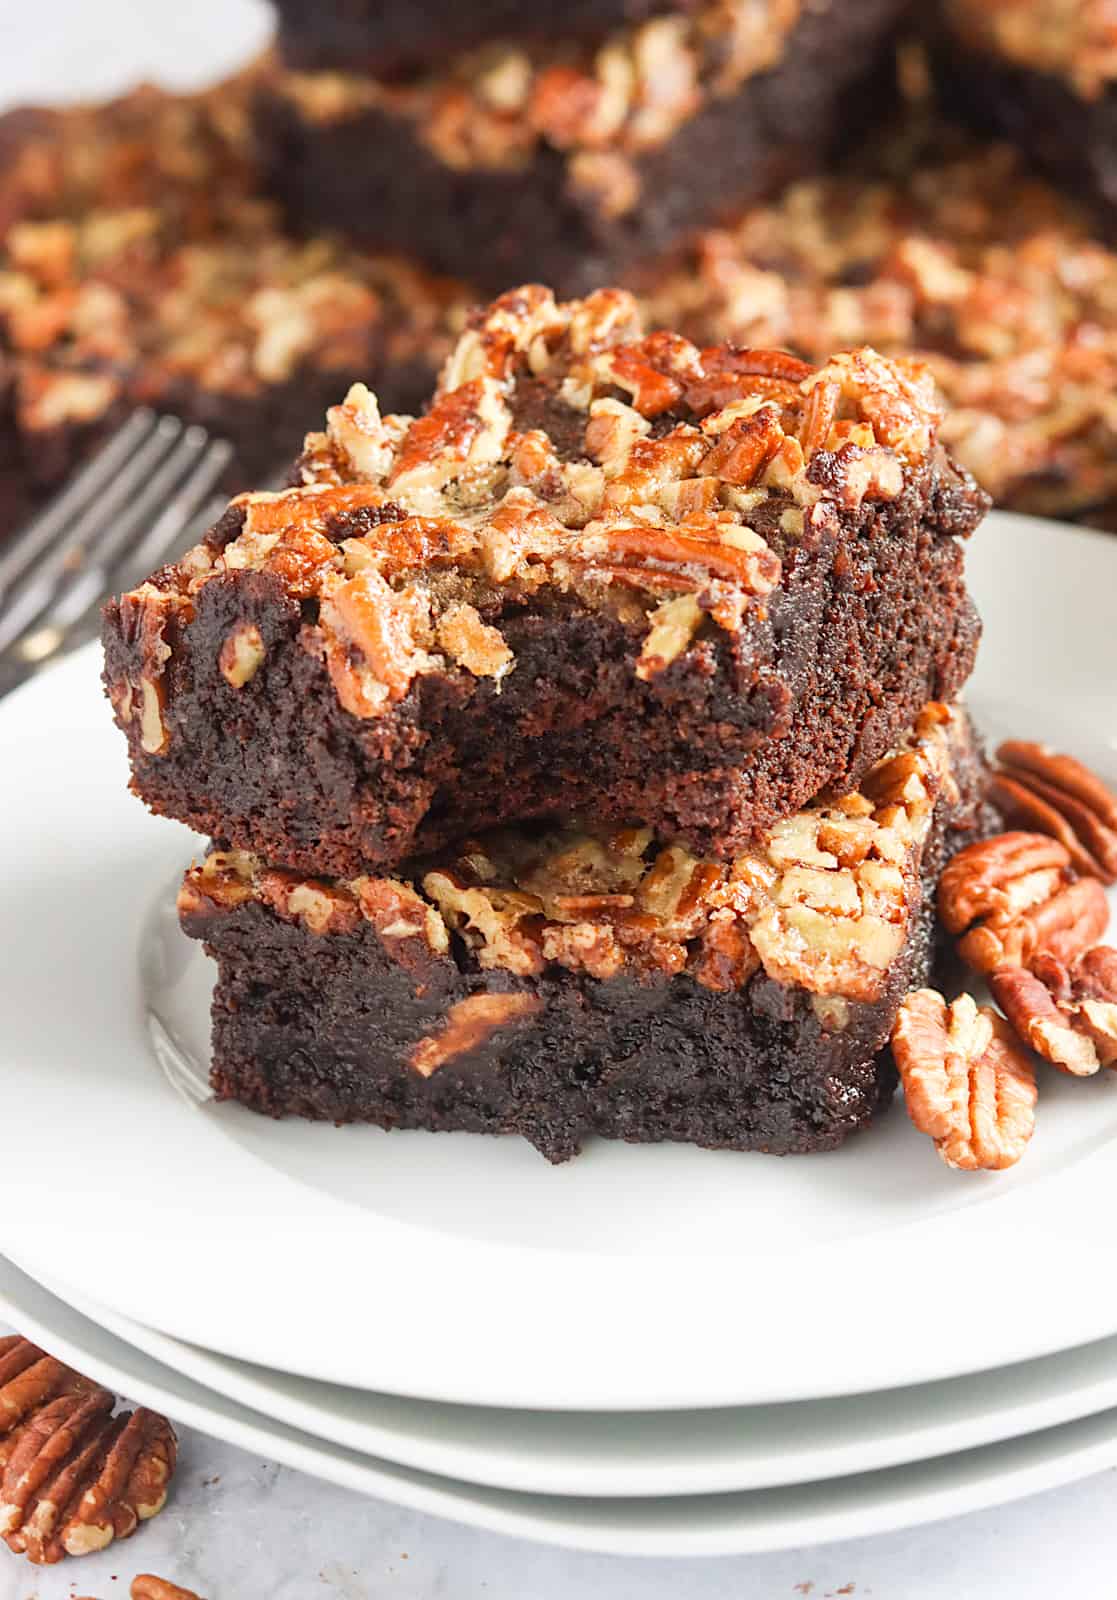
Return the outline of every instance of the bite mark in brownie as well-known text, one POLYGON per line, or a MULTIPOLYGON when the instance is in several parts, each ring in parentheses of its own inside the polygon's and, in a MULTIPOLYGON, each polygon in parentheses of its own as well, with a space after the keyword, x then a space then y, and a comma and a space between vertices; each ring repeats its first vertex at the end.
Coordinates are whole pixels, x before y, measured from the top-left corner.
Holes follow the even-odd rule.
POLYGON ((839 354, 817 370, 778 352, 696 347, 669 333, 642 336, 633 300, 618 290, 563 305, 538 286, 511 292, 480 313, 450 358, 431 409, 419 419, 382 415, 363 386, 330 412, 327 432, 309 436, 294 488, 239 497, 202 545, 105 609, 106 687, 129 743, 136 791, 155 809, 280 864, 339 877, 393 862, 511 818, 585 810, 620 823, 638 818, 703 855, 732 856, 756 833, 833 782, 848 788, 901 736, 927 698, 954 696, 970 673, 978 632, 957 542, 982 516, 987 500, 937 446, 938 404, 922 370, 863 350, 839 354), (522 426, 559 414, 562 426, 522 426))
POLYGON ((865 116, 859 94, 886 57, 902 0, 838 0, 822 9, 787 0, 707 0, 706 4, 622 30, 593 50, 572 46, 559 36, 542 45, 489 49, 404 83, 336 73, 293 74, 260 87, 258 129, 267 181, 295 225, 393 241, 440 271, 463 275, 489 292, 541 275, 565 295, 586 292, 677 246, 685 231, 709 224, 819 165, 865 116))
POLYGON ((508 829, 470 841, 388 879, 308 880, 242 852, 214 852, 187 873, 178 903, 183 926, 219 963, 213 1007, 213 1083, 217 1093, 263 1112, 404 1127, 520 1134, 552 1160, 566 1160, 590 1134, 641 1142, 675 1138, 714 1147, 787 1153, 829 1149, 870 1121, 892 1094, 896 1074, 884 1049, 899 1002, 933 967, 934 884, 947 856, 983 826, 982 767, 963 714, 932 704, 897 750, 869 772, 859 792, 825 797, 770 831, 753 850, 724 866, 657 843, 645 826, 619 830, 574 822, 508 829))

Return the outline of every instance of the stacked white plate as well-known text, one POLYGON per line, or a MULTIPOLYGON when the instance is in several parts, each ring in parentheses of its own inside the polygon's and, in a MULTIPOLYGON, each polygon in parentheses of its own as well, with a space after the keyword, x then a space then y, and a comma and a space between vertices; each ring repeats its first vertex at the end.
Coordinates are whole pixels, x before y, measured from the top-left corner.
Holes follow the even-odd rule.
MULTIPOLYGON (((1042 1077, 1038 1135, 1020 1167, 1004 1175, 950 1173, 896 1106, 877 1128, 830 1155, 785 1161, 672 1147, 593 1146, 559 1170, 516 1142, 271 1122, 203 1100, 208 968, 173 925, 171 886, 194 844, 182 828, 149 817, 127 793, 124 752, 101 697, 96 656, 87 651, 0 704, 0 806, 7 848, 0 897, 4 1191, 0 1220, 0 1315, 105 1382, 186 1422, 366 1492, 491 1528, 595 1549, 656 1554, 763 1550, 902 1525, 1004 1500, 1117 1462, 1117 1294, 1109 1200, 1117 1174, 1117 1081, 1042 1077)), ((1117 778, 1117 538, 999 515, 973 541, 969 574, 988 628, 970 703, 985 733, 1050 739, 1117 778)))

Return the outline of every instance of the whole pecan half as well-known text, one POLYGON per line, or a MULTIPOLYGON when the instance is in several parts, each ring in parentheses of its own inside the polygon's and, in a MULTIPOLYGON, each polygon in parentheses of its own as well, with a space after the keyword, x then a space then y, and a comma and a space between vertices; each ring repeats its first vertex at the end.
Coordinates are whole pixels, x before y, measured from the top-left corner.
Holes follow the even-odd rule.
POLYGON ((1038 957, 1031 972, 1020 968, 1003 968, 989 975, 990 990, 1020 1037, 1045 1059, 1064 1072, 1079 1076, 1093 1075, 1102 1067, 1117 1067, 1117 950, 1107 946, 1095 946, 1069 967, 1051 956, 1038 957))
POLYGON ((916 1128, 933 1138, 941 1158, 951 1167, 966 1170, 1002 1170, 1018 1162, 1034 1132, 1036 1085, 1031 1059, 1003 1018, 964 994, 950 1005, 934 989, 911 991, 902 1003, 892 1033, 892 1051, 904 1088, 908 1112, 916 1128))
POLYGON ((1024 741, 1006 741, 997 750, 998 767, 991 778, 991 797, 1010 823, 1053 836, 1065 846, 1077 871, 1111 883, 1117 882, 1117 796, 1088 768, 1080 762, 1045 745, 1024 741))
POLYGON ((203 1600, 194 1591, 188 1590, 167 1580, 152 1574, 139 1574, 132 1581, 129 1592, 131 1600, 203 1600))
POLYGON ((113 1417, 113 1395, 44 1353, 25 1339, 0 1340, 0 1534, 13 1552, 26 1555, 33 1564, 54 1564, 65 1556, 89 1554, 133 1533, 139 1522, 155 1515, 163 1506, 176 1461, 177 1439, 167 1419, 143 1408, 113 1417))
POLYGON ((1009 832, 964 848, 948 863, 940 881, 938 897, 940 916, 948 931, 958 938, 958 952, 970 967, 984 975, 1004 966, 1029 966, 1046 952, 1069 966, 1100 940, 1108 923, 1108 905, 1102 885, 1093 877, 1077 878, 1068 851, 1059 841, 1038 834, 1009 832))

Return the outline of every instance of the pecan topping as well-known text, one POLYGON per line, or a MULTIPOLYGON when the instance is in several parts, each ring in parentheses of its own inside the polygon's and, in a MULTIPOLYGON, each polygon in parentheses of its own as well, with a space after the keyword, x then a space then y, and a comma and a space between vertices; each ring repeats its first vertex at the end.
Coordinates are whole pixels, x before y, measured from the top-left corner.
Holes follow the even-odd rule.
POLYGON ((22 1340, 0 1342, 0 1534, 13 1552, 26 1555, 33 1564, 53 1564, 68 1555, 90 1554, 132 1534, 140 1522, 161 1511, 176 1463, 177 1439, 166 1419, 143 1408, 113 1417, 114 1396, 22 1340))
POLYGON ((1089 769, 1072 757, 1053 751, 1049 746, 1023 741, 1006 741, 997 750, 998 767, 991 781, 990 796, 1011 824, 1051 835, 1064 845, 1075 868, 1108 884, 1117 882, 1117 796, 1089 769))
POLYGON ((1030 966, 1044 953, 1070 964, 1100 939, 1108 923, 1108 906, 1102 885, 1092 878, 1075 878, 1068 851, 1057 840, 1014 831, 962 849, 947 866, 940 881, 938 904, 945 927, 959 938, 958 951, 975 972, 990 973, 1003 966, 1030 966))
POLYGON ((989 975, 989 987, 1019 1036, 1039 1054, 1062 1071, 1078 1076, 1092 1075, 1102 1067, 1117 1066, 1117 950, 1097 945, 1069 965, 1049 955, 1037 958, 1031 971, 1021 968, 1001 968, 989 975))
POLYGON ((938 992, 926 989, 911 992, 902 1003, 892 1034, 892 1050, 904 1088, 907 1109, 915 1127, 932 1138, 946 1165, 966 1170, 1001 1170, 1017 1163, 1034 1131, 1036 1087, 1031 1061, 1006 1022, 989 1008, 979 1008, 968 994, 949 1005, 938 992))
MULTIPOLYGON (((639 677, 652 677, 684 649, 698 622, 693 596, 712 627, 735 634, 783 579, 782 563, 757 523, 800 537, 810 517, 900 495, 909 463, 933 446, 940 411, 923 370, 864 348, 835 356, 819 373, 784 352, 699 346, 669 331, 642 335, 633 297, 609 289, 562 305, 545 288, 530 286, 505 294, 473 319, 448 362, 429 410, 419 418, 381 414, 374 395, 358 384, 328 414, 326 431, 308 436, 296 487, 237 496, 233 537, 204 541, 159 579, 124 598, 157 647, 171 619, 188 623, 198 595, 211 580, 246 572, 269 573, 309 615, 300 642, 323 661, 343 708, 361 720, 382 716, 425 674, 456 670, 497 679, 514 666, 503 633, 502 614, 556 592, 656 632, 633 666, 639 677)), ((146 651, 153 668, 112 689, 118 718, 152 755, 169 742, 163 650, 146 651)), ((248 683, 263 659, 262 639, 239 627, 221 650, 219 669, 234 688, 248 683)))
MULTIPOLYGON (((390 879, 316 881, 266 866, 250 854, 215 852, 187 874, 178 903, 187 917, 218 905, 233 910, 251 900, 267 904, 282 918, 303 920, 314 933, 350 932, 362 916, 389 945, 393 961, 423 963, 449 952, 450 934, 456 934, 480 970, 536 977, 553 964, 606 981, 622 973, 648 977, 685 972, 713 991, 741 988, 758 972, 819 999, 870 1002, 878 998, 908 935, 923 851, 939 794, 950 792, 952 751, 967 736, 956 711, 937 703, 924 708, 906 745, 868 772, 859 793, 823 798, 772 828, 751 851, 729 864, 698 860, 678 845, 655 849, 650 829, 613 828, 580 821, 567 827, 511 826, 462 843, 457 854, 424 872, 421 889, 390 879)), ((826 1027, 843 1027, 849 1014, 845 1005, 825 1004, 817 1012, 826 1027)), ((421 1061, 433 1060, 444 1047, 442 1038, 425 1043, 421 1061)), ((1040 840, 1044 851, 1062 851, 1054 841, 1040 840)))

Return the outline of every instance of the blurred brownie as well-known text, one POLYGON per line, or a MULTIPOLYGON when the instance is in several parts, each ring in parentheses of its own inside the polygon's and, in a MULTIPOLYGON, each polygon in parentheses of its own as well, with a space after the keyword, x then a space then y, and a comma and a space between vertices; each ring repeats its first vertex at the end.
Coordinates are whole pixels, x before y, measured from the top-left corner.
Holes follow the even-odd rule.
POLYGON ((652 255, 673 247, 685 230, 714 221, 820 164, 854 119, 865 121, 864 87, 886 57, 903 0, 836 0, 822 8, 792 0, 708 0, 701 6, 622 29, 596 48, 571 45, 564 38, 467 54, 423 76, 398 82, 347 73, 294 74, 261 84, 258 123, 264 169, 271 188, 296 226, 333 229, 410 252, 437 270, 460 275, 494 293, 526 279, 543 278, 564 294, 582 293, 619 277, 652 255))
POLYGON ((1081 209, 1056 188, 1028 171, 1019 154, 1004 145, 981 145, 932 121, 922 150, 905 151, 893 167, 865 159, 857 170, 794 185, 777 202, 745 211, 732 225, 704 233, 676 260, 645 272, 637 282, 649 324, 676 328, 701 344, 728 339, 744 344, 784 347, 816 362, 840 344, 869 344, 883 352, 911 355, 929 366, 948 405, 939 437, 1003 507, 1041 515, 1082 518, 1117 529, 1117 415, 1111 401, 1117 382, 1117 253, 1099 240, 1081 209))
POLYGON ((895 1071, 884 1049, 898 1004, 932 972, 934 885, 945 859, 982 825, 981 770, 964 717, 941 704, 925 708, 897 751, 867 774, 858 793, 818 801, 773 828, 752 850, 725 867, 658 844, 646 827, 611 832, 601 825, 518 827, 469 841, 392 879, 308 880, 241 852, 214 852, 187 873, 178 903, 183 927, 219 964, 213 1007, 213 1085, 217 1094, 263 1112, 394 1127, 520 1134, 554 1162, 573 1156, 587 1135, 786 1153, 829 1149, 869 1122, 894 1091, 895 1071))
POLYGON ((531 0, 399 0, 274 0, 279 22, 277 41, 285 63, 299 70, 331 69, 386 75, 427 68, 431 62, 498 41, 591 37, 665 13, 682 13, 697 8, 702 0, 531 0))
POLYGON ((447 363, 431 409, 419 419, 381 415, 370 391, 357 385, 308 441, 294 488, 239 497, 199 547, 105 609, 106 687, 131 753, 134 790, 154 809, 277 864, 337 876, 385 866, 474 830, 557 811, 652 824, 661 838, 722 859, 831 783, 848 788, 898 739, 927 700, 954 697, 970 673, 979 632, 958 543, 981 519, 988 500, 938 446, 936 394, 922 369, 859 349, 815 369, 779 352, 697 347, 670 333, 643 336, 632 297, 612 289, 564 305, 536 285, 507 294, 476 317, 447 363))
POLYGON ((248 116, 251 77, 201 96, 181 98, 146 89, 100 108, 14 113, 0 119, 0 536, 28 515, 136 404, 148 403, 201 423, 232 442, 237 452, 225 485, 227 493, 268 478, 298 449, 307 422, 357 377, 372 377, 396 405, 412 406, 426 394, 449 344, 448 326, 468 302, 464 293, 389 255, 357 252, 329 239, 290 239, 278 225, 274 207, 257 197, 248 116))
POLYGON ((1111 236, 1117 231, 1117 20, 1111 0, 945 0, 937 41, 938 80, 945 110, 963 117, 980 132, 1010 139, 1071 193, 1089 202, 1111 236))

